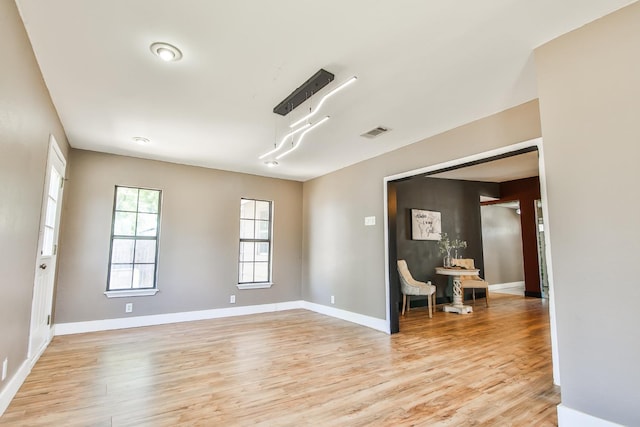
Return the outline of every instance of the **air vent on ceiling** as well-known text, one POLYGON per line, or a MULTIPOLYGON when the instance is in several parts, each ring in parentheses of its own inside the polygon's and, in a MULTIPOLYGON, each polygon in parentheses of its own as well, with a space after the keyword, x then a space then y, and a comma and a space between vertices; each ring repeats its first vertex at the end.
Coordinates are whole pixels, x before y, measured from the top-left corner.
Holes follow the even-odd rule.
POLYGON ((374 138, 380 135, 381 134, 388 132, 389 130, 388 128, 381 126, 379 126, 361 135, 362 136, 368 138, 374 138))

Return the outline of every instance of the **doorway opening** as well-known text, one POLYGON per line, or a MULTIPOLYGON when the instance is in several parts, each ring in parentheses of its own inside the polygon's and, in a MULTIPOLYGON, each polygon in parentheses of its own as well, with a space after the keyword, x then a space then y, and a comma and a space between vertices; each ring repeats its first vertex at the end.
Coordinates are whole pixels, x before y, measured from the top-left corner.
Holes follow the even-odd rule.
MULTIPOLYGON (((399 332, 399 311, 400 293, 396 267, 399 247, 398 222, 406 216, 406 208, 398 199, 398 192, 403 183, 412 179, 432 178, 436 175, 450 173, 462 174, 470 170, 469 166, 486 165, 492 162, 499 162, 530 153, 536 157, 534 174, 539 176, 538 194, 535 200, 541 200, 540 215, 536 216, 537 205, 531 204, 531 215, 535 222, 540 220, 544 227, 546 219, 546 181, 544 173, 541 137, 533 140, 527 141, 498 149, 387 177, 384 180, 384 192, 386 209, 385 216, 386 263, 387 319, 390 333, 399 332)), ((549 303, 554 381, 557 385, 559 380, 555 313, 553 299, 553 289, 552 272, 550 263, 545 263, 544 271, 546 276, 544 291, 549 297, 549 303)), ((538 253, 542 251, 546 260, 550 258, 549 235, 538 235, 538 228, 534 227, 534 256, 538 265, 538 253), (542 247, 537 243, 539 237, 545 242, 542 247)), ((540 270, 536 267, 535 273, 538 286, 538 297, 544 292, 540 289, 540 270)), ((484 168, 495 173, 505 173, 496 167, 484 168)), ((480 207, 479 198, 475 198, 475 203, 479 215, 480 207)), ((468 257, 482 259, 482 253, 468 257)), ((468 180, 481 180, 480 177, 473 177, 468 180)), ((478 197, 482 193, 475 192, 478 197)), ((428 274, 433 274, 433 268, 428 274)), ((441 299, 447 295, 440 295, 441 299)), ((454 228, 454 233, 459 230, 454 228)))

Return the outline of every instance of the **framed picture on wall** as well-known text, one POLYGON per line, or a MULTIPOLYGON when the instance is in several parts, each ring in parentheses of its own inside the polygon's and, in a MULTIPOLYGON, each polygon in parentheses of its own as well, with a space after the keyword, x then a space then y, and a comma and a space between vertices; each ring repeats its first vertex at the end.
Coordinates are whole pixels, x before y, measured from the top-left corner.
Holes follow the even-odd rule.
POLYGON ((441 213, 439 212, 416 209, 411 209, 412 240, 434 240, 438 241, 441 240, 441 213))

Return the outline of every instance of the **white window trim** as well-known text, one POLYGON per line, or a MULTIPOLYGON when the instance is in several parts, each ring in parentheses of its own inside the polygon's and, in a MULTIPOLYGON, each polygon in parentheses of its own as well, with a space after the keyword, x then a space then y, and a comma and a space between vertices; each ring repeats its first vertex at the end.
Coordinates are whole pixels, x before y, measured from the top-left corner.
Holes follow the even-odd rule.
POLYGON ((274 284, 271 282, 257 282, 253 283, 242 283, 237 285, 237 288, 242 290, 249 289, 262 289, 269 288, 274 284))
POLYGON ((117 290, 105 291, 104 294, 109 298, 133 297, 142 296, 153 296, 159 291, 156 287, 151 289, 137 289, 121 290, 117 290))

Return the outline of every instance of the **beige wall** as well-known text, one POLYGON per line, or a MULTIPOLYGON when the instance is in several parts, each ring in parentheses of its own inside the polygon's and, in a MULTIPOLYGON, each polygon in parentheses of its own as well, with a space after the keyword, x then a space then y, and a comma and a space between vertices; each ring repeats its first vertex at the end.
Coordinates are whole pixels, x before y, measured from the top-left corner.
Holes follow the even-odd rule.
POLYGON ((68 149, 65 135, 44 83, 21 20, 13 1, 0 1, 0 51, 2 55, 0 70, 0 278, 0 363, 8 357, 8 377, 0 386, 1 392, 27 357, 29 330, 41 207, 49 137, 52 132, 66 156, 68 149))
POLYGON ((640 208, 640 166, 640 54, 640 2, 634 4, 561 37, 535 50, 538 78, 546 171, 553 274, 555 290, 563 406, 625 425, 640 425, 639 393, 640 375, 640 340, 638 336, 640 313, 636 304, 640 299, 640 281, 632 268, 637 265, 640 252, 640 227, 638 223, 640 208))
POLYGON ((518 215, 515 209, 499 206, 487 205, 481 207, 482 231, 484 262, 483 278, 491 284, 498 284, 516 282, 524 282, 524 272, 522 238, 520 215, 518 215))
POLYGON ((61 241, 60 268, 56 301, 55 323, 62 323, 189 311, 300 300, 302 184, 297 182, 92 152, 73 149, 71 153, 71 167, 68 174, 61 241), (109 299, 103 293, 106 289, 114 192, 115 184, 160 189, 163 193, 159 247, 158 293, 154 296, 109 299), (274 286, 269 289, 237 290, 240 201, 241 197, 274 200, 273 265, 274 286), (134 302, 134 312, 125 315, 124 308, 126 302, 134 302), (236 305, 229 304, 229 297, 236 294, 236 305))
POLYGON ((386 209, 383 202, 383 181, 384 177, 540 137, 540 126, 537 100, 471 123, 411 145, 304 183, 303 268, 303 281, 302 296, 304 300, 330 306, 330 296, 335 295, 337 308, 382 319, 386 317, 384 260, 385 247, 383 221, 383 214, 386 209), (364 216, 376 216, 376 225, 364 227, 364 216))

